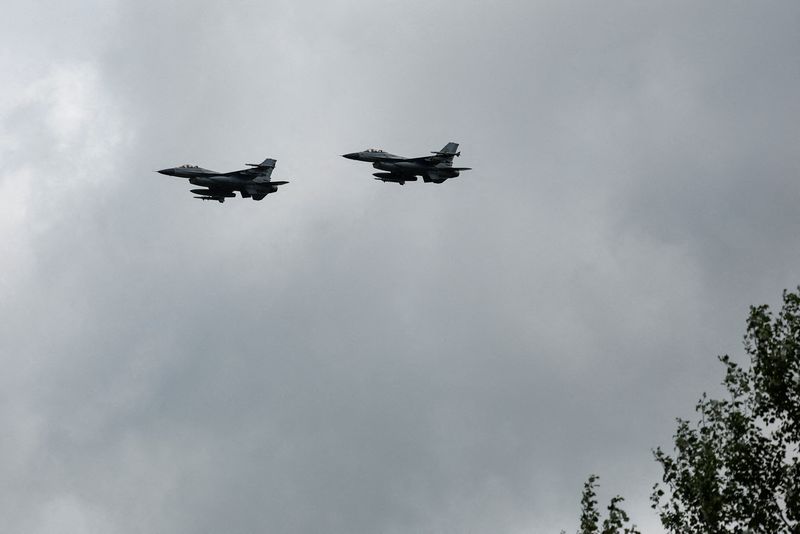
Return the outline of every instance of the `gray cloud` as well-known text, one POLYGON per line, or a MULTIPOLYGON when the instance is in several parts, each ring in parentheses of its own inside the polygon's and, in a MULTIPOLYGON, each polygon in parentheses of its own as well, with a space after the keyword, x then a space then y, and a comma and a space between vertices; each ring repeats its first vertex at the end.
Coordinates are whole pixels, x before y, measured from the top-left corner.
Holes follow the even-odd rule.
POLYGON ((203 2, 13 5, 2 35, 19 53, 0 56, 0 65, 14 76, 0 91, 0 189, 7 201, 0 224, 7 251, 0 259, 0 349, 3 361, 0 513, 12 532, 514 532, 550 532, 576 525, 580 485, 591 471, 603 476, 603 497, 623 493, 638 524, 659 531, 646 497, 658 474, 649 448, 668 444, 676 416, 688 416, 700 391, 714 389, 721 373, 714 354, 738 353, 748 304, 776 301, 781 289, 798 284, 798 137, 797 8, 790 2, 583 5, 541 4, 300 2, 264 4, 243 1, 226 6, 203 2), (219 206, 192 201, 184 183, 152 173, 155 169, 190 161, 223 171, 267 155, 279 159, 275 175, 292 183, 261 203, 238 201, 219 206), (476 169, 441 186, 380 184, 340 154, 374 144, 412 156, 451 141, 462 142, 462 163, 476 169))

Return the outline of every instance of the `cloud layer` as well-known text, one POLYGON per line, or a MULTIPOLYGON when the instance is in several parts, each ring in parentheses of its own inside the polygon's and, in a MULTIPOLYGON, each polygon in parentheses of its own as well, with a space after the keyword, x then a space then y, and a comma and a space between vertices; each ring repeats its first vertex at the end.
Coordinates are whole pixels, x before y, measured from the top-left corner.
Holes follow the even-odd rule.
POLYGON ((0 33, 7 44, 0 65, 11 76, 0 92, 0 188, 7 205, 0 215, 0 329, 1 385, 0 511, 9 532, 156 533, 234 532, 555 532, 576 526, 580 486, 591 471, 602 475, 603 499, 622 492, 640 526, 659 531, 646 497, 658 474, 649 450, 669 443, 676 416, 689 416, 696 397, 719 382, 718 353, 740 354, 747 305, 778 300, 782 289, 798 285, 800 77, 796 68, 800 10, 793 2, 615 4, 402 2, 309 2, 149 2, 12 4, 0 33), (292 182, 260 203, 238 199, 220 205, 193 201, 184 182, 152 173, 156 169, 187 162, 225 171, 268 156, 278 160, 274 178, 292 182), (369 168, 338 156, 373 145, 413 157, 453 140, 462 143, 460 163, 475 169, 442 185, 374 183, 369 168))

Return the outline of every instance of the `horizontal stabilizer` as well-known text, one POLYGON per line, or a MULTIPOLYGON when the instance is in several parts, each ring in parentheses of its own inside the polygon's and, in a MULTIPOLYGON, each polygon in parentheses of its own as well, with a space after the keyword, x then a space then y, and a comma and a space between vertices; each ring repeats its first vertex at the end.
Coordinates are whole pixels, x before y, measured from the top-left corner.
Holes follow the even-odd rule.
POLYGON ((277 186, 284 185, 289 183, 289 181, 271 181, 270 180, 269 185, 277 186))

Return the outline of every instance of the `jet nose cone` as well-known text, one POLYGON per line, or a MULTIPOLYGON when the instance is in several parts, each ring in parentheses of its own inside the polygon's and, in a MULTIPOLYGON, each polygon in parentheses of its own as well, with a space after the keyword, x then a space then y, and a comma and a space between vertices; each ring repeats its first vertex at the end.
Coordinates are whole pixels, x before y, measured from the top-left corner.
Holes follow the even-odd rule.
POLYGON ((172 169, 168 168, 169 169, 164 169, 156 171, 158 173, 165 175, 172 175, 172 169))
POLYGON ((350 154, 345 154, 341 156, 348 159, 356 160, 359 159, 359 153, 348 153, 350 154))

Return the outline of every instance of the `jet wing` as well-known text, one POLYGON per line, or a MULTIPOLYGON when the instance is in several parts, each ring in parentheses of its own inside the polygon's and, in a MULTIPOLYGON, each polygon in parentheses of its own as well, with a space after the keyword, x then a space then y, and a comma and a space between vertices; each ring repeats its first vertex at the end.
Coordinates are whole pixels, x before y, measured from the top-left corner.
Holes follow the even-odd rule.
POLYGON ((270 177, 274 167, 256 167, 224 173, 223 176, 236 177, 245 180, 252 180, 259 177, 270 177))
POLYGON ((259 164, 246 164, 251 168, 234 171, 223 174, 227 176, 235 177, 246 180, 252 180, 258 177, 264 177, 268 179, 271 175, 276 163, 276 159, 268 158, 259 164))
POLYGON ((428 156, 413 158, 404 158, 400 161, 406 162, 423 163, 427 163, 433 165, 441 162, 446 158, 436 155, 428 156))

